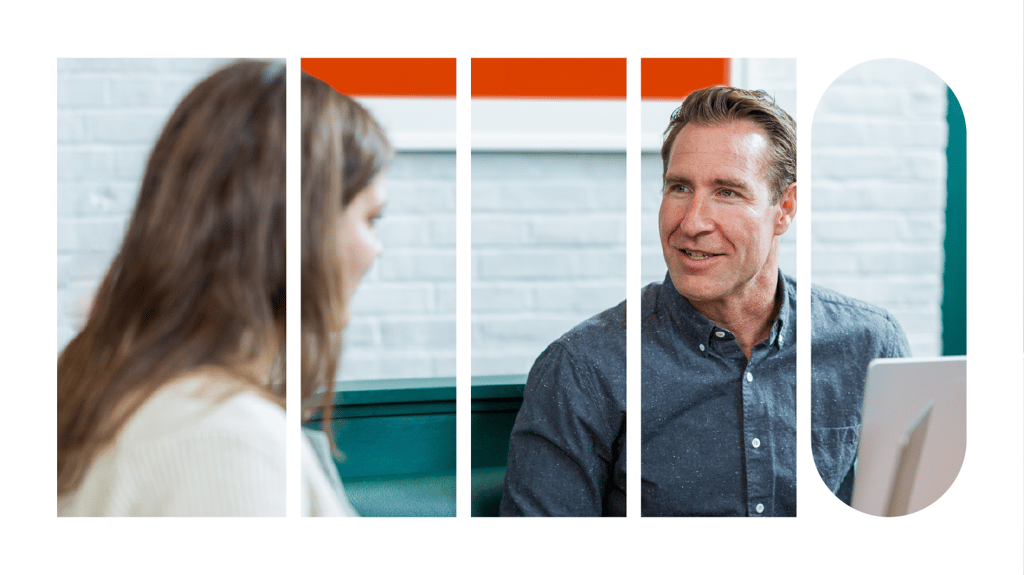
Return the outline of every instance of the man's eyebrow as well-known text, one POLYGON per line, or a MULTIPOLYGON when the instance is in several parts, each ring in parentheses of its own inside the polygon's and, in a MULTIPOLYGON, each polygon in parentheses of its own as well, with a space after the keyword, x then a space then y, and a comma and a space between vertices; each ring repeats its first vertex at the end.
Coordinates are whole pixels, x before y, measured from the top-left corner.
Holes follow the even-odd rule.
POLYGON ((688 178, 682 176, 666 175, 663 178, 663 185, 667 186, 671 184, 684 184, 692 187, 692 181, 688 178))
MULTIPOLYGON (((746 183, 740 180, 718 178, 712 181, 717 186, 741 189, 742 190, 750 190, 746 183)), ((693 187, 693 183, 688 177, 680 176, 667 175, 663 177, 663 186, 668 187, 666 186, 677 184, 682 184, 693 187)))
POLYGON ((738 180, 720 179, 715 179, 714 183, 719 186, 742 189, 743 190, 748 190, 748 186, 743 182, 738 180))

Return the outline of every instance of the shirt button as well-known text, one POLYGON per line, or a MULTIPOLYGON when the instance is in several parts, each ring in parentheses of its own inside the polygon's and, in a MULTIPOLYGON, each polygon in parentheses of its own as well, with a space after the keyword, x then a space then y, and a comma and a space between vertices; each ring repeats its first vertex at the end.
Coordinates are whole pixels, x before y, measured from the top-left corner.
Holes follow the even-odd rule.
POLYGON ((753 378, 752 374, 748 372, 746 375, 746 378, 748 382, 752 382, 753 378))
POLYGON ((761 513, 763 513, 764 509, 764 505, 760 503, 758 503, 755 508, 756 512, 760 514, 761 513))
POLYGON ((704 352, 705 348, 704 344, 699 344, 699 349, 704 352))
POLYGON ((725 333, 721 331, 719 331, 714 334, 719 338, 723 338, 725 337, 725 333))
POLYGON ((759 439, 760 438, 754 438, 751 443, 752 443, 752 445, 755 449, 759 447, 761 443, 759 439))

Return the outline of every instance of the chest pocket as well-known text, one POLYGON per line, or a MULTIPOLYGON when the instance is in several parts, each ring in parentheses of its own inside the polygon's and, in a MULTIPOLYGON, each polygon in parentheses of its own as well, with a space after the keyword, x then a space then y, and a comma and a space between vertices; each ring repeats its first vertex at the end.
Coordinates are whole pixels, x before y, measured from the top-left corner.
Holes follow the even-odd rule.
POLYGON ((860 425, 844 427, 832 427, 812 428, 811 434, 812 450, 815 464, 822 479, 833 493, 836 493, 852 466, 855 459, 858 445, 860 425))

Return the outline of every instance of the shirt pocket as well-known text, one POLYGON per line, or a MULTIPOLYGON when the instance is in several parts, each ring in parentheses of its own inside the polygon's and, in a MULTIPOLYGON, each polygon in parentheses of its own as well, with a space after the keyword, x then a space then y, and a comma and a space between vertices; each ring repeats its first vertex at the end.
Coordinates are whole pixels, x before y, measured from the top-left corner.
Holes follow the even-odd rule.
POLYGON ((832 492, 836 493, 854 463, 858 446, 860 425, 843 427, 828 427, 812 428, 811 436, 814 461, 820 476, 832 492))

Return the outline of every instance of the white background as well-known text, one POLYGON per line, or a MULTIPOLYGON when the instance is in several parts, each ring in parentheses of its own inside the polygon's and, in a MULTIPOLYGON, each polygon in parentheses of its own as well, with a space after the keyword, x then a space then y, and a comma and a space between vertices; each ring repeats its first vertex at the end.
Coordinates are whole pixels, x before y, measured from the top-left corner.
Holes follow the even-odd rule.
MULTIPOLYGON (((3 168, 6 209, 2 240, 6 255, 4 299, 8 306, 2 344, 9 388, 3 419, 6 562, 18 572, 63 569, 164 572, 272 572, 364 570, 462 572, 470 568, 519 573, 536 569, 596 572, 655 569, 727 572, 1022 572, 1022 504, 1022 348, 1022 81, 1022 10, 1018 3, 975 0, 949 12, 931 4, 871 0, 826 6, 808 2, 734 2, 729 5, 630 2, 605 10, 586 3, 563 8, 549 1, 503 4, 492 13, 475 4, 461 6, 317 3, 312 14, 299 2, 220 8, 209 2, 186 1, 143 8, 133 3, 98 2, 61 7, 20 4, 6 8, 3 168), (641 520, 490 520, 469 518, 469 480, 459 484, 459 518, 424 520, 59 520, 55 519, 53 334, 55 323, 55 57, 126 56, 288 56, 290 77, 301 56, 459 56, 458 149, 468 159, 469 61, 470 56, 592 56, 629 58, 628 145, 639 145, 639 57, 798 57, 799 141, 809 141, 813 105, 836 76, 863 60, 900 57, 930 68, 953 88, 965 112, 968 135, 968 451, 958 480, 938 503, 912 516, 889 520, 861 515, 838 502, 817 478, 810 454, 808 409, 799 410, 799 518, 783 520, 641 520)), ((459 299, 458 342, 460 477, 469 478, 469 301, 459 299)), ((458 160, 458 285, 461 293, 469 279, 468 163, 458 160)), ((798 282, 809 282, 809 219, 801 219, 797 257, 798 282)), ((804 337, 798 366, 798 404, 809 405, 809 343, 804 337)), ((627 253, 639 253, 638 205, 627 205, 627 253)), ((631 197, 639 186, 639 157, 626 160, 631 197)), ((638 511, 638 459, 630 463, 630 500, 638 511)), ((627 278, 639 278, 639 258, 627 257, 627 278)), ((804 292, 798 329, 807 332, 808 302, 804 292)), ((810 169, 810 149, 800 148, 801 172, 810 169)), ((630 387, 630 405, 638 406, 639 386, 630 387)), ((813 209, 808 194, 801 194, 801 212, 813 209)))

